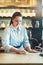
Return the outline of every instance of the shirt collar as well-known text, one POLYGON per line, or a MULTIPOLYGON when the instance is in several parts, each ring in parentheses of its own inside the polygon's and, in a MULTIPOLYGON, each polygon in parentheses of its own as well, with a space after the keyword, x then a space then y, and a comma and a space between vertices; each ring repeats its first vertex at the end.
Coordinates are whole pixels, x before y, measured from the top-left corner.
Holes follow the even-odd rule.
MULTIPOLYGON (((10 27, 14 30, 16 30, 14 26, 11 24, 10 27)), ((21 25, 18 25, 18 30, 21 30, 21 25)))

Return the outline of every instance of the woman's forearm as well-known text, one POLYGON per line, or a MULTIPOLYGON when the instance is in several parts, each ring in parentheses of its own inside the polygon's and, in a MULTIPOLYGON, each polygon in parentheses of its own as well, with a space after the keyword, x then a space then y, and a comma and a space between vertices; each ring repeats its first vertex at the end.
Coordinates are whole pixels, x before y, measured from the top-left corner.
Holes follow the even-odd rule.
POLYGON ((37 51, 32 49, 28 47, 26 47, 25 50, 31 53, 36 53, 37 51))
POLYGON ((17 48, 12 48, 14 47, 10 48, 11 53, 12 52, 16 52, 17 54, 18 50, 17 48))
POLYGON ((20 50, 16 48, 12 48, 14 47, 10 48, 10 51, 14 52, 18 54, 26 54, 25 50, 20 50))

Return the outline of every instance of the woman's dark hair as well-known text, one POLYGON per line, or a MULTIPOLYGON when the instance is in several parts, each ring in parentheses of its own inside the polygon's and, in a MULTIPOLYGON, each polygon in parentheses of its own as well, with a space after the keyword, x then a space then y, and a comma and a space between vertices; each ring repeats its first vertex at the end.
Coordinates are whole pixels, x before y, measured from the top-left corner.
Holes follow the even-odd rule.
POLYGON ((15 12, 12 16, 11 20, 10 25, 14 22, 11 21, 17 16, 21 16, 23 15, 19 12, 15 12))

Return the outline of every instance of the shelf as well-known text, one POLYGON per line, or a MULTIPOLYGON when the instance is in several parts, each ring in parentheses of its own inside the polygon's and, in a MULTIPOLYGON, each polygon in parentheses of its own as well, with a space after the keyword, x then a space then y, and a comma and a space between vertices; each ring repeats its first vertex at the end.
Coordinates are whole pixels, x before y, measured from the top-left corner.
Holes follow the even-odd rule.
MULTIPOLYGON (((28 29, 26 30, 33 29, 43 29, 43 28, 34 28, 30 27, 25 29, 28 29)), ((0 27, 0 30, 4 30, 5 28, 6 27, 2 27, 1 29, 0 27)))
POLYGON ((0 28, 0 30, 4 30, 6 28, 2 27, 4 28, 0 28))
POLYGON ((43 28, 34 28, 28 27, 30 28, 26 28, 27 30, 32 29, 43 29, 43 28))

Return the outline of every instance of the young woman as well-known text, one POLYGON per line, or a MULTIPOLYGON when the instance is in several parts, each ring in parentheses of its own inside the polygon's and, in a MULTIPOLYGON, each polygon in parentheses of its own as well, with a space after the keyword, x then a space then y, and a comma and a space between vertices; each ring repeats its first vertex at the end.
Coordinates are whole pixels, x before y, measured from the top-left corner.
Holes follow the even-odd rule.
POLYGON ((20 12, 15 12, 12 17, 12 15, 11 22, 10 22, 10 26, 4 30, 4 33, 2 38, 2 44, 6 52, 14 52, 18 54, 26 54, 26 51, 28 51, 28 52, 37 52, 37 51, 31 49, 31 47, 29 43, 29 40, 28 40, 28 35, 27 35, 27 32, 26 29, 22 25, 20 25, 20 22, 22 22, 22 16, 20 12), (25 50, 27 50, 25 51, 25 50))

